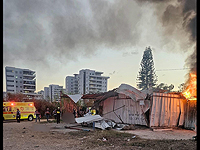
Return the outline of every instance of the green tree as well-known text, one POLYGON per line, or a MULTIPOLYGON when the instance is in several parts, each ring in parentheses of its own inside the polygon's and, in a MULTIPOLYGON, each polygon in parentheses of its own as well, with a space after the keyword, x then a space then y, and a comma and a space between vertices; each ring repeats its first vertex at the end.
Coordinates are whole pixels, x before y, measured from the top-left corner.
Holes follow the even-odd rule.
POLYGON ((186 89, 186 85, 187 84, 183 83, 179 85, 178 88, 179 89, 178 92, 182 92, 186 89))
POLYGON ((152 88, 156 85, 157 79, 157 75, 156 77, 155 71, 153 59, 152 51, 150 47, 146 48, 144 52, 142 60, 140 66, 141 64, 141 67, 139 71, 139 73, 137 77, 137 87, 142 90, 149 90, 147 89, 152 88))
POLYGON ((172 84, 168 85, 164 83, 159 83, 161 84, 157 85, 156 86, 154 89, 154 91, 164 90, 169 92, 173 91, 171 90, 174 89, 174 85, 172 84))

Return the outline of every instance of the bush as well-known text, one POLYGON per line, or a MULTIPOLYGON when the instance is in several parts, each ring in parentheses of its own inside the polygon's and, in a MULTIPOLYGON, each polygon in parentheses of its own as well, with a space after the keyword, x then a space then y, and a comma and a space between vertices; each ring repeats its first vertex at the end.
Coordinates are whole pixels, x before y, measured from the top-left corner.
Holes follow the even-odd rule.
POLYGON ((57 105, 56 107, 55 103, 51 103, 44 100, 30 100, 33 101, 36 108, 40 113, 42 118, 44 115, 45 117, 45 112, 47 109, 48 107, 51 115, 52 117, 53 113, 52 115, 53 111, 53 110, 57 109, 57 105))

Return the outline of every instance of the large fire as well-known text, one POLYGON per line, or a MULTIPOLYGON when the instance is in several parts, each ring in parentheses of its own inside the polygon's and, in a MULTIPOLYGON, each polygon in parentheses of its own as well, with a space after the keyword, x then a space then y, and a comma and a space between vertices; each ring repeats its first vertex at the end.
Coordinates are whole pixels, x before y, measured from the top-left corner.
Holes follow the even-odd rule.
POLYGON ((189 84, 186 89, 187 90, 182 91, 184 92, 182 93, 185 98, 191 100, 196 100, 197 94, 196 87, 196 83, 197 77, 195 73, 190 73, 189 84))

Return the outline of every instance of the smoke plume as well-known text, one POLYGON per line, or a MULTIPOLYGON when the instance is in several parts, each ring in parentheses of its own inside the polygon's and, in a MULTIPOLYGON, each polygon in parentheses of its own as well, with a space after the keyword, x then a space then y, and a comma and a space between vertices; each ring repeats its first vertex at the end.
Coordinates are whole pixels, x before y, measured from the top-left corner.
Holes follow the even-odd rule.
MULTIPOLYGON (((188 46, 185 46, 183 41, 181 44, 184 45, 182 50, 186 51, 191 50, 192 52, 185 61, 185 66, 191 68, 190 72, 196 72, 196 23, 196 0, 179 0, 175 1, 169 0, 142 0, 138 2, 149 4, 147 3, 154 3, 154 5, 157 5, 157 15, 158 17, 160 13, 160 20, 165 28, 165 35, 167 35, 175 33, 176 28, 181 29, 182 29, 188 33, 188 37, 189 37, 187 44, 186 45, 188 46), (165 4, 166 6, 164 10, 162 14, 161 12, 162 6, 160 6, 165 4)), ((181 40, 184 37, 180 37, 181 40)))
MULTIPOLYGON (((3 9, 3 26, 4 30, 3 49, 4 55, 3 60, 4 64, 16 64, 19 60, 23 63, 39 66, 43 65, 47 67, 50 61, 55 60, 60 61, 65 63, 76 60, 79 55, 87 57, 95 54, 98 48, 102 46, 116 50, 123 50, 123 47, 133 47, 142 43, 144 48, 145 47, 150 44, 144 42, 156 43, 160 43, 160 46, 167 47, 177 42, 180 47, 177 51, 187 51, 196 46, 196 0, 139 0, 135 1, 123 0, 106 1, 106 0, 99 1, 91 0, 80 1, 68 0, 61 0, 57 1, 51 0, 33 0, 10 0, 8 1, 4 0, 3 9), (148 17, 152 17, 152 23, 145 22, 148 17), (157 37, 151 34, 155 34, 159 37, 156 39, 151 37, 157 37), (149 41, 143 41, 147 39, 149 41), (148 16, 150 14, 153 16, 148 16)), ((186 64, 193 67, 196 62, 196 59, 192 59, 196 56, 196 48, 190 57, 186 60, 186 64)), ((175 47, 174 49, 167 48, 171 51, 175 51, 175 47)))

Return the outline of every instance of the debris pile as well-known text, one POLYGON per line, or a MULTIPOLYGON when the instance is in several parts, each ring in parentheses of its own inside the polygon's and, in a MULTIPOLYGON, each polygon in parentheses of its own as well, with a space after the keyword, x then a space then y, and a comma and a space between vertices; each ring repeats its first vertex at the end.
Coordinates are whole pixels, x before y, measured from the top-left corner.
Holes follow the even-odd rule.
POLYGON ((117 123, 112 120, 108 119, 105 119, 99 115, 85 115, 87 116, 76 118, 75 117, 75 121, 83 126, 91 126, 95 128, 98 128, 103 130, 107 129, 111 129, 111 128, 119 130, 134 130, 135 128, 135 127, 132 123, 131 125, 129 124, 117 123))

